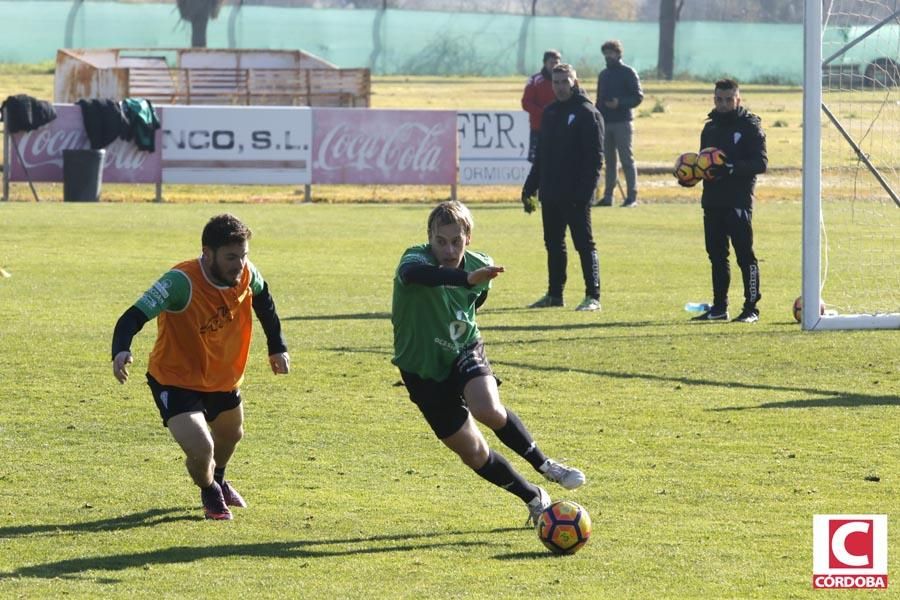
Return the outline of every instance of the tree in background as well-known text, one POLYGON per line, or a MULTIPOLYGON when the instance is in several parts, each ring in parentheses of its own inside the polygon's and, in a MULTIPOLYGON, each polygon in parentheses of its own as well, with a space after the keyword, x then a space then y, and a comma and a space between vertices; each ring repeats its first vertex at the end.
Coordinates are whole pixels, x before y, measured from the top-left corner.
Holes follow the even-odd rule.
POLYGON ((591 19, 618 21, 631 21, 637 18, 640 1, 599 2, 592 0, 570 0, 563 2, 548 2, 549 7, 559 16, 568 16, 591 19))
POLYGON ((677 22, 684 4, 684 0, 660 0, 659 29, 659 38, 657 72, 659 79, 672 80, 674 73, 675 35, 677 22))
MULTIPOLYGON (((801 23, 803 14, 803 0, 758 0, 754 2, 743 0, 692 0, 684 7, 679 20, 688 21, 758 22, 777 23, 801 23)), ((636 19, 646 21, 658 21, 661 7, 659 2, 638 0, 639 8, 636 19)))
POLYGON ((191 27, 191 43, 192 47, 207 47, 207 27, 209 20, 217 17, 224 0, 176 0, 177 8, 182 19, 190 23, 191 27))

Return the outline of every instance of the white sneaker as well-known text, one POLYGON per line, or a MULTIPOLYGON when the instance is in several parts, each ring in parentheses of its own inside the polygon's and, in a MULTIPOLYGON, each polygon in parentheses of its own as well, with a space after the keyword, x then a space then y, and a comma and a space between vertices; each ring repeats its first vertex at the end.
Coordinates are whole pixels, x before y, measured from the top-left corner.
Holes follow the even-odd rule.
POLYGON ((553 503, 548 493, 538 485, 538 495, 526 504, 529 511, 529 516, 524 524, 536 527, 541 514, 548 507, 553 503))
POLYGON ((577 311, 601 311, 601 303, 596 299, 588 296, 574 309, 577 311))
POLYGON ((570 490, 578 488, 586 482, 585 474, 576 468, 566 466, 548 458, 541 466, 539 470, 547 480, 557 483, 566 489, 570 490))

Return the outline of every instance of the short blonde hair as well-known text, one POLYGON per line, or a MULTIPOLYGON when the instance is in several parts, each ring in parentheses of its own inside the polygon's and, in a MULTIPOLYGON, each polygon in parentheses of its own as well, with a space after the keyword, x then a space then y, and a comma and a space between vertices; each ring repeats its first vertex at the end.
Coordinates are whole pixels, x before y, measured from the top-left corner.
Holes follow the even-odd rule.
POLYGON ((456 201, 445 201, 437 205, 431 212, 428 219, 427 228, 428 237, 440 226, 451 224, 459 224, 467 236, 470 236, 474 227, 474 222, 470 211, 463 203, 456 201))

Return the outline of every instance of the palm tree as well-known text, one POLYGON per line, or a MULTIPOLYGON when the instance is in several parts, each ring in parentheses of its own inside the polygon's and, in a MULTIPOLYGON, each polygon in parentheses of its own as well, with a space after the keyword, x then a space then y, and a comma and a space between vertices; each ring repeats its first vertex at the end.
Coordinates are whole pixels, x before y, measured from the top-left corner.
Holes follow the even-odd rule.
POLYGON ((176 0, 176 2, 181 18, 191 24, 191 43, 192 47, 207 47, 207 42, 206 34, 208 21, 217 17, 224 0, 176 0))

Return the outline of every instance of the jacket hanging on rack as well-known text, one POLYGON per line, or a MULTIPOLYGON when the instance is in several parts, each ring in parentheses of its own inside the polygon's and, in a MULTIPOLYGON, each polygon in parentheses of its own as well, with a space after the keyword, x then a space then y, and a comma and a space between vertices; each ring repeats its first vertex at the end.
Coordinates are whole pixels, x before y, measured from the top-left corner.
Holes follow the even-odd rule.
POLYGON ((39 100, 29 95, 20 94, 8 97, 0 106, 1 120, 5 119, 8 133, 15 133, 34 130, 56 119, 57 115, 55 110, 49 102, 39 100))

